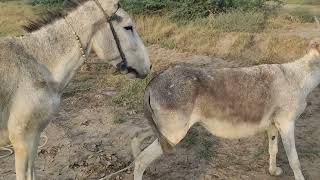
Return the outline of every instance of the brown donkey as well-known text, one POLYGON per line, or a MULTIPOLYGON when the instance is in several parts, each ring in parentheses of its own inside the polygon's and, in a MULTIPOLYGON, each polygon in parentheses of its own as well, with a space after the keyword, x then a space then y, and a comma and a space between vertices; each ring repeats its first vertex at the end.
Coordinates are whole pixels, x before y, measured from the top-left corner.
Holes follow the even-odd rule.
POLYGON ((294 134, 295 122, 306 107, 306 97, 320 82, 320 39, 315 39, 311 43, 309 52, 302 58, 292 63, 263 65, 243 68, 231 68, 215 69, 207 71, 197 68, 177 66, 164 71, 150 82, 145 92, 144 106, 145 114, 157 136, 156 140, 140 153, 139 144, 151 132, 140 133, 133 139, 132 144, 135 161, 134 180, 141 180, 144 172, 151 162, 163 154, 172 152, 173 148, 184 138, 188 131, 195 123, 199 123, 215 136, 226 138, 239 138, 251 136, 264 131, 268 131, 269 141, 270 164, 269 169, 270 174, 277 176, 282 173, 282 169, 276 165, 276 157, 278 150, 278 132, 280 133, 284 147, 296 180, 304 180, 295 145, 295 138, 294 134))

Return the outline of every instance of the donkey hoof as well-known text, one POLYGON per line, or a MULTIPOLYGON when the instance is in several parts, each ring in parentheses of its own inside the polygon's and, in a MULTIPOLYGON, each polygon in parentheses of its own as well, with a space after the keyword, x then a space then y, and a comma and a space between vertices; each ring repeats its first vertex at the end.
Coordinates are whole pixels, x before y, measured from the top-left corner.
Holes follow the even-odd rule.
POLYGON ((278 167, 274 168, 276 169, 271 169, 270 167, 269 172, 272 176, 280 176, 283 172, 282 168, 278 167))

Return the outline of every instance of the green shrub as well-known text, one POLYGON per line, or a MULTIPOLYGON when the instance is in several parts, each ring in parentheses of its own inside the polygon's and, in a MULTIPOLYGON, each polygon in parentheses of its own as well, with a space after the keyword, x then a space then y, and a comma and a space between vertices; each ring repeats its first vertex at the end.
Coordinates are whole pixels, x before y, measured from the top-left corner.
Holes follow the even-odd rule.
POLYGON ((158 14, 163 12, 164 10, 169 9, 169 4, 167 3, 171 3, 167 0, 120 0, 121 5, 125 7, 125 9, 130 11, 131 13, 142 14, 158 14))
POLYGON ((134 79, 126 81, 126 84, 121 87, 120 92, 112 99, 113 103, 117 104, 121 106, 125 106, 129 108, 140 109, 142 108, 143 103, 143 99, 144 91, 147 85, 148 79, 144 80, 134 79))
POLYGON ((62 5, 64 1, 65 0, 24 0, 27 2, 34 4, 39 4, 49 6, 62 6, 62 5))
MULTIPOLYGON (((209 16, 211 14, 218 14, 222 12, 226 12, 230 10, 253 11, 262 11, 264 12, 268 9, 266 3, 267 0, 120 0, 125 9, 133 13, 142 14, 152 14, 167 13, 173 19, 177 21, 188 21, 209 16)), ((281 0, 274 0, 277 2, 281 2, 281 0)))
POLYGON ((175 3, 175 6, 171 13, 171 17, 177 21, 187 21, 205 17, 209 16, 211 14, 215 14, 226 11, 226 10, 231 8, 232 6, 232 0, 180 0, 175 3))
POLYGON ((266 18, 264 13, 256 11, 249 11, 236 10, 221 14, 220 14, 214 17, 210 17, 208 22, 211 27, 212 25, 212 28, 220 30, 226 32, 258 32, 264 29, 264 27, 266 23, 266 18))

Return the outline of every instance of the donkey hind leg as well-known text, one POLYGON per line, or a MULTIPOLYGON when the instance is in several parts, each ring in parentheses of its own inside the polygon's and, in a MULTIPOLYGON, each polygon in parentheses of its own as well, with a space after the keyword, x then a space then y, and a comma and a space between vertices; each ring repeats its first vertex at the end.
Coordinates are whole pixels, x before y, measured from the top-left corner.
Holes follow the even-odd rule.
MULTIPOLYGON (((171 153, 171 151, 169 152, 164 152, 167 150, 163 150, 160 142, 158 138, 155 141, 140 153, 135 160, 134 179, 135 180, 142 180, 142 177, 145 170, 152 162, 163 154, 166 153, 171 153)), ((187 132, 188 128, 189 127, 183 127, 181 123, 180 130, 179 128, 174 131, 170 131, 172 133, 167 132, 164 136, 166 138, 164 141, 170 140, 170 148, 172 148, 182 140, 185 136, 187 132)), ((168 125, 165 127, 169 129, 168 125)))
POLYGON ((151 163, 163 154, 163 152, 160 144, 158 139, 155 140, 155 141, 139 154, 137 158, 135 160, 134 176, 134 180, 142 180, 142 177, 145 170, 151 163))
POLYGON ((274 176, 280 176, 283 172, 281 168, 277 166, 276 160, 278 151, 278 131, 275 125, 271 125, 271 126, 268 131, 269 147, 270 160, 269 169, 269 173, 274 176))
POLYGON ((279 121, 277 125, 277 129, 278 128, 281 135, 282 141, 288 158, 290 166, 294 172, 295 180, 303 180, 305 179, 302 173, 301 168, 301 167, 297 153, 295 143, 294 128, 295 130, 295 122, 293 121, 282 121, 284 122, 279 121))
POLYGON ((36 179, 35 172, 35 163, 34 163, 36 155, 39 142, 40 134, 41 133, 35 133, 37 134, 16 136, 16 134, 13 141, 12 140, 13 147, 15 151, 15 157, 16 175, 16 179, 19 180, 34 180, 36 179))
POLYGON ((131 142, 131 144, 132 152, 135 159, 141 152, 140 146, 145 139, 150 137, 154 135, 154 134, 151 128, 147 128, 149 129, 145 129, 136 133, 132 139, 131 142))

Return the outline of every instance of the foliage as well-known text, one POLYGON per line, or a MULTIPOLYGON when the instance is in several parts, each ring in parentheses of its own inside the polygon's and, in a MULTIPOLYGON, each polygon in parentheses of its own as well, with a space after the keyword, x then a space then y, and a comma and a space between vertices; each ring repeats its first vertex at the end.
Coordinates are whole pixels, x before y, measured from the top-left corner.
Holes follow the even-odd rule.
POLYGON ((167 4, 171 2, 168 0, 120 0, 121 5, 125 7, 125 9, 131 11, 129 12, 140 14, 140 13, 147 14, 155 14, 163 12, 165 9, 169 9, 170 5, 169 4, 167 4))
POLYGON ((141 109, 142 108, 144 97, 143 99, 144 93, 144 91, 151 77, 149 75, 148 78, 144 79, 145 80, 135 79, 131 79, 126 82, 120 89, 120 92, 112 99, 113 103, 117 104, 121 106, 125 106, 129 108, 141 109))
MULTIPOLYGON (((207 17, 211 14, 218 14, 222 12, 226 12, 235 9, 243 11, 264 11, 264 12, 268 9, 266 3, 267 0, 121 0, 121 2, 124 6, 126 10, 128 10, 133 13, 140 14, 146 14, 148 15, 153 14, 157 14, 168 13, 171 18, 177 21, 188 21, 193 20, 199 18, 207 17)), ((280 4, 281 0, 275 0, 280 4)))
POLYGON ((64 0, 25 0, 25 2, 35 5, 37 4, 38 5, 42 5, 54 8, 58 8, 56 7, 62 8, 64 0))

